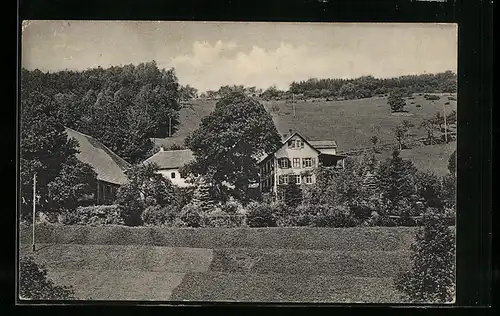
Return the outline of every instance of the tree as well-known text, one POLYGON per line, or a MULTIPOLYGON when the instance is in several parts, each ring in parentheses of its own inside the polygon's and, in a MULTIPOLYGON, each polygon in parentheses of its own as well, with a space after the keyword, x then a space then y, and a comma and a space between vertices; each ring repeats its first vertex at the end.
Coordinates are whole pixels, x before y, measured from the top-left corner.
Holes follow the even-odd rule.
POLYGON ((212 189, 211 185, 200 176, 196 181, 196 186, 194 190, 192 198, 191 203, 192 204, 202 211, 206 213, 210 212, 215 206, 212 189))
POLYGON ((206 180, 211 182, 216 190, 222 190, 226 183, 234 187, 233 194, 243 200, 247 200, 249 184, 258 181, 258 173, 257 160, 260 155, 274 151, 281 145, 281 139, 270 115, 260 103, 241 92, 233 92, 218 101, 213 112, 202 120, 200 127, 185 139, 185 145, 193 151, 195 160, 184 167, 182 173, 196 176, 204 176, 206 180))
POLYGON ((400 90, 393 90, 389 95, 388 99, 388 103, 390 106, 392 112, 401 112, 403 111, 406 104, 404 99, 403 98, 403 92, 400 90))
POLYGON ((386 202, 395 207, 399 203, 407 201, 410 205, 406 209, 402 210, 395 209, 394 211, 403 213, 401 215, 406 215, 414 209, 412 203, 416 202, 416 184, 415 175, 417 170, 411 161, 402 159, 399 155, 399 150, 394 150, 391 158, 388 158, 379 165, 377 176, 377 180, 383 201, 386 202))
POLYGON ((418 230, 415 243, 411 245, 411 266, 408 270, 400 272, 396 279, 396 288, 407 296, 410 301, 421 303, 443 303, 452 301, 454 298, 455 272, 455 241, 452 233, 448 226, 440 218, 430 215, 425 221, 424 227, 418 230))
POLYGON ((394 135, 398 144, 398 149, 401 150, 403 149, 403 145, 405 140, 407 136, 408 131, 407 127, 401 124, 400 124, 393 129, 394 135))
POLYGON ((75 299, 74 290, 70 287, 57 285, 51 280, 47 278, 47 269, 42 265, 38 265, 31 256, 20 258, 19 269, 19 297, 22 299, 47 300, 62 300, 75 299))
POLYGON ((37 202, 38 210, 45 211, 57 211, 61 208, 73 208, 84 195, 92 192, 96 182, 96 175, 90 166, 82 163, 76 159, 78 143, 73 139, 68 139, 64 126, 60 122, 58 118, 57 106, 53 99, 38 92, 25 93, 25 97, 21 101, 21 121, 20 168, 21 178, 22 216, 31 214, 33 174, 37 174, 37 193, 40 197, 37 202))
POLYGON ((339 90, 339 95, 345 98, 346 99, 354 99, 356 89, 355 85, 351 82, 349 82, 345 84, 341 86, 341 87, 339 90))
POLYGON ((455 175, 456 173, 456 150, 454 150, 454 151, 450 157, 449 158, 447 167, 450 173, 451 174, 455 175))
POLYGON ((191 85, 187 85, 185 86, 181 86, 180 89, 179 93, 180 101, 182 102, 186 102, 191 100, 197 97, 198 95, 198 91, 196 88, 189 86, 191 85))
POLYGON ((167 179, 157 172, 158 166, 154 164, 142 164, 134 166, 127 172, 128 182, 121 186, 118 191, 116 201, 120 208, 122 218, 124 219, 126 225, 131 226, 136 226, 141 224, 141 214, 147 207, 154 206, 163 206, 170 205, 175 203, 175 189, 172 183, 167 179))
POLYGON ((435 122, 433 119, 426 119, 420 124, 419 128, 423 128, 426 130, 427 134, 427 140, 429 143, 430 144, 435 144, 434 131, 436 129, 435 122))
POLYGON ((286 205, 293 207, 297 207, 302 201, 302 191, 300 187, 294 182, 296 181, 290 181, 285 185, 281 187, 280 188, 283 199, 286 205))

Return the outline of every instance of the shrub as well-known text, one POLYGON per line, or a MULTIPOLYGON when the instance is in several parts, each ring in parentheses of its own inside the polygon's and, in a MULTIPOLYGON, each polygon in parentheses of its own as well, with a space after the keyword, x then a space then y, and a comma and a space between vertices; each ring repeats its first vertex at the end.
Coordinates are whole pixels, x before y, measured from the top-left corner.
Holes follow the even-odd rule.
POLYGON ((435 95, 425 94, 424 97, 424 99, 429 100, 438 100, 441 98, 437 95, 435 95))
POLYGON ((276 221, 273 215, 272 209, 270 205, 268 204, 255 202, 251 202, 247 207, 248 211, 247 216, 247 222, 248 226, 253 227, 276 227, 276 221))
POLYGON ((271 205, 274 216, 275 217, 277 226, 283 227, 296 226, 309 226, 311 217, 310 211, 310 206, 301 204, 296 207, 288 206, 282 202, 272 203, 271 205))
POLYGON ((237 214, 229 214, 218 208, 203 217, 203 227, 224 227, 228 228, 241 227, 245 225, 245 215, 237 214))
POLYGON ((124 221, 121 215, 120 210, 118 205, 92 205, 94 206, 79 207, 75 210, 67 210, 62 213, 62 223, 68 225, 88 225, 92 226, 115 225, 123 225, 124 221))
POLYGON ((311 224, 316 227, 350 227, 357 226, 359 223, 348 208, 344 206, 342 206, 316 205, 318 206, 314 206, 315 213, 312 217, 311 224))
POLYGON ((450 96, 449 95, 448 100, 452 101, 456 101, 457 99, 454 97, 450 96))
POLYGON ((420 104, 416 104, 416 107, 419 108, 422 106, 420 104))
POLYGON ((243 207, 242 206, 239 202, 232 200, 229 201, 225 203, 220 206, 221 210, 230 215, 236 214, 242 211, 243 207))
POLYGON ((171 205, 161 206, 157 205, 155 206, 150 206, 145 209, 142 214, 141 217, 144 225, 149 226, 161 226, 165 225, 170 224, 174 221, 179 211, 177 205, 171 205))
POLYGON ((202 211, 200 207, 194 204, 189 204, 185 206, 184 206, 180 212, 178 219, 182 221, 182 223, 177 222, 177 224, 181 225, 181 227, 183 222, 187 227, 201 227, 202 225, 202 211))
POLYGON ((47 278, 47 269, 42 265, 39 266, 32 257, 25 257, 20 259, 19 274, 19 295, 21 299, 50 300, 62 300, 75 299, 74 292, 72 287, 55 285, 53 281, 47 278))
POLYGON ((411 257, 412 264, 408 270, 401 273, 396 277, 396 288, 407 296, 408 299, 414 302, 439 303, 450 302, 453 298, 455 259, 455 248, 453 235, 448 226, 440 219, 435 216, 429 215, 424 222, 424 227, 418 230, 415 243, 410 248, 412 252, 411 257))

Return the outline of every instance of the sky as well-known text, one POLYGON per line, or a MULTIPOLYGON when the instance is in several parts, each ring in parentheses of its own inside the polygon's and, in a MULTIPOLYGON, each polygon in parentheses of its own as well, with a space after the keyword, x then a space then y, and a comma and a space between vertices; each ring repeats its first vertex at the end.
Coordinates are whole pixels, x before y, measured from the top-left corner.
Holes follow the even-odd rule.
POLYGON ((22 67, 32 70, 55 71, 67 69, 82 70, 99 66, 105 68, 116 65, 136 64, 155 60, 160 68, 174 68, 180 83, 192 85, 201 91, 216 90, 223 85, 235 85, 253 86, 264 89, 274 84, 280 89, 286 90, 291 82, 316 78, 354 78, 366 75, 383 78, 405 75, 442 72, 448 70, 457 71, 457 24, 425 24, 409 23, 399 24, 353 23, 200 22, 108 21, 24 21, 22 33, 22 67))

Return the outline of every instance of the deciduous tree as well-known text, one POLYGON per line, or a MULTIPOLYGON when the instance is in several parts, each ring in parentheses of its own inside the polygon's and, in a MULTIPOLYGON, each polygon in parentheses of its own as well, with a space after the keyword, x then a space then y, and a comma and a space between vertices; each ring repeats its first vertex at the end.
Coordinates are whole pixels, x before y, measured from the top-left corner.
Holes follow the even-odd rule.
POLYGON ((225 182, 234 188, 233 193, 241 199, 246 201, 249 184, 258 182, 258 173, 257 160, 263 154, 276 150, 281 144, 281 139, 278 133, 270 115, 260 103, 241 92, 233 92, 218 101, 214 110, 210 115, 202 119, 200 127, 191 134, 185 141, 186 146, 192 150, 196 159, 184 167, 182 172, 198 176, 203 176, 216 187, 223 187, 225 182))

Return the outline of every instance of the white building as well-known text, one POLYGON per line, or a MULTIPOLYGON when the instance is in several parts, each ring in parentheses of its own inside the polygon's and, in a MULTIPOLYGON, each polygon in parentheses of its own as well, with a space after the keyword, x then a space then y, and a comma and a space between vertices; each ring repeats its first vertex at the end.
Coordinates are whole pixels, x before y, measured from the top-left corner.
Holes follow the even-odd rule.
POLYGON ((159 167, 159 171, 157 171, 167 178, 175 185, 182 187, 190 186, 190 183, 186 183, 186 179, 182 177, 179 172, 179 169, 187 163, 193 160, 194 158, 192 151, 187 149, 185 150, 164 150, 162 146, 158 152, 144 161, 143 163, 155 163, 159 167))

